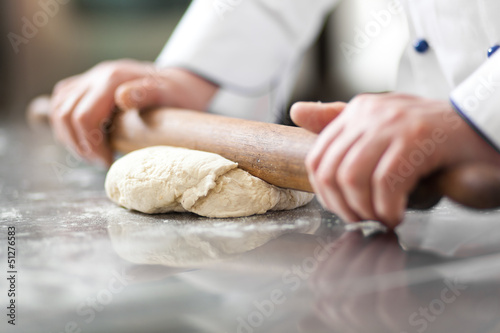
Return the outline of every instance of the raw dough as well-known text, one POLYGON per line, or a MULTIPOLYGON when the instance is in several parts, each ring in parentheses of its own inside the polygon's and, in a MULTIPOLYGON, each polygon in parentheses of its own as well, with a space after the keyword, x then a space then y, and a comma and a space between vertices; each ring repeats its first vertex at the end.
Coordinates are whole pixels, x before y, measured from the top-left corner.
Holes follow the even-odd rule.
POLYGON ((111 200, 127 208, 150 214, 172 212, 191 212, 208 217, 239 217, 265 213, 269 210, 282 210, 293 209, 304 205, 312 200, 314 194, 275 187, 239 168, 237 164, 216 154, 166 146, 154 146, 135 151, 123 157, 114 163, 107 174, 105 185, 106 193, 111 200))

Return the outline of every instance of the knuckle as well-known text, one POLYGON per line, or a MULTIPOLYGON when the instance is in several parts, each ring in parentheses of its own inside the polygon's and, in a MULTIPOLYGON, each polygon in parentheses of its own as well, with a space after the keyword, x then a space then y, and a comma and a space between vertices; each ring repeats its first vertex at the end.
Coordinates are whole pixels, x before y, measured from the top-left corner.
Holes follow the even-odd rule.
POLYGON ((418 119, 412 123, 411 131, 411 135, 416 138, 422 138, 428 135, 429 133, 429 127, 427 123, 427 122, 422 119, 418 119))
POLYGON ((331 174, 328 169, 328 171, 323 170, 319 170, 317 173, 317 178, 318 184, 324 188, 330 188, 333 184, 333 179, 331 174))
POLYGON ((406 112, 402 109, 397 107, 393 107, 393 108, 386 109, 385 114, 385 121, 383 121, 387 124, 393 124, 397 123, 401 121, 405 118, 406 114, 406 112))
POLYGON ((337 181, 341 186, 351 188, 357 190, 361 188, 362 187, 362 183, 360 178, 356 173, 352 167, 341 167, 338 172, 337 177, 337 181))
POLYGON ((71 120, 74 125, 77 126, 81 127, 82 125, 86 123, 89 118, 89 116, 87 112, 73 112, 71 115, 71 120))
POLYGON ((360 112, 369 117, 377 117, 379 120, 382 112, 387 113, 387 109, 391 104, 386 102, 388 97, 378 94, 360 94, 355 97, 349 104, 357 111, 355 112, 360 112))
POLYGON ((57 123, 67 123, 71 118, 71 111, 69 110, 60 109, 56 109, 54 113, 53 114, 53 120, 57 123))

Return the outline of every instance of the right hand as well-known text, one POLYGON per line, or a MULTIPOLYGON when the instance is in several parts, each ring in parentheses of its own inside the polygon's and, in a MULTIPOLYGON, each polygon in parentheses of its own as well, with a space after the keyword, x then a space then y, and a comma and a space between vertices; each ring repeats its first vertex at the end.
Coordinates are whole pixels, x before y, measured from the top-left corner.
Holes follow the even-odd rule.
POLYGON ((153 63, 128 60, 113 61, 101 63, 84 73, 60 81, 55 87, 52 95, 50 119, 56 138, 68 148, 87 160, 108 166, 112 163, 113 159, 112 151, 107 144, 104 128, 116 105, 123 110, 132 109, 145 109, 157 106, 168 106, 202 111, 206 110, 218 87, 214 84, 186 70, 175 68, 157 69, 153 63))
POLYGON ((347 222, 355 222, 363 220, 375 220, 383 222, 388 228, 394 228, 403 220, 409 197, 419 180, 438 170, 452 168, 462 164, 477 163, 493 164, 497 168, 500 164, 500 155, 467 124, 456 112, 448 101, 429 99, 421 97, 396 93, 385 93, 381 94, 363 94, 356 97, 348 103, 296 103, 291 110, 291 117, 298 125, 320 134, 305 161, 311 184, 318 198, 324 207, 333 212, 347 222))

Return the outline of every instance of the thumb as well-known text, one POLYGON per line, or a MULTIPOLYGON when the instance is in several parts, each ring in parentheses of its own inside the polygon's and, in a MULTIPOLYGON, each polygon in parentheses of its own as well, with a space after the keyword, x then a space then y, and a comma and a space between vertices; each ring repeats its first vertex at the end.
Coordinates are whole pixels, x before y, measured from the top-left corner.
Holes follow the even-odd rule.
POLYGON ((157 106, 171 105, 176 103, 171 100, 173 88, 166 79, 157 77, 153 78, 144 78, 124 83, 117 88, 115 92, 115 102, 118 107, 123 110, 136 109, 142 110, 157 106))
POLYGON ((347 103, 341 102, 326 103, 312 102, 298 102, 293 105, 290 112, 293 122, 297 125, 315 133, 319 133, 345 109, 347 103))

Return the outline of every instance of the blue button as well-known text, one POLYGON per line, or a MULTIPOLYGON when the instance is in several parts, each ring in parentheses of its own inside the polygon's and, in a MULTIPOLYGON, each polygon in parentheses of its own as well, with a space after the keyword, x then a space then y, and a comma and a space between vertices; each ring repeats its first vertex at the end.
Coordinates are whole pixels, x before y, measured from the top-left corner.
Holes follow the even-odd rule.
POLYGON ((492 55, 500 48, 500 44, 499 46, 498 44, 493 46, 488 49, 488 54, 487 52, 488 57, 492 57, 490 56, 492 55))
POLYGON ((419 39, 415 41, 413 45, 414 49, 419 53, 424 53, 428 51, 429 47, 429 46, 428 42, 424 39, 419 39))

